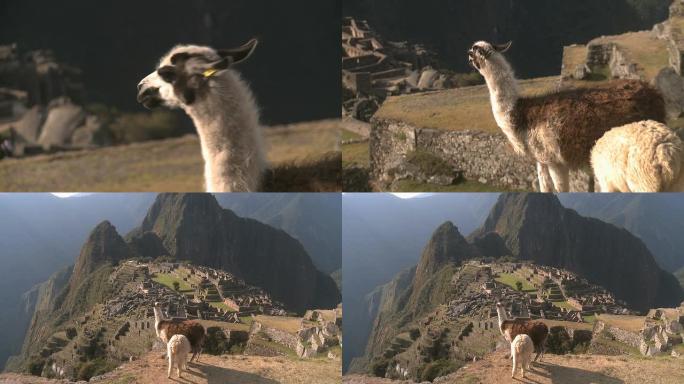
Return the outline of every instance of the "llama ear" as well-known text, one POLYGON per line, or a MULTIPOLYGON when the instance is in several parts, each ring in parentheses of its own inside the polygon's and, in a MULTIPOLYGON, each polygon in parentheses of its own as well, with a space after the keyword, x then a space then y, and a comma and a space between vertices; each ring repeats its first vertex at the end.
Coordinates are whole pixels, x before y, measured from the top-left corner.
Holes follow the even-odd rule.
POLYGON ((507 42, 507 43, 499 45, 494 45, 495 50, 501 53, 503 53, 509 50, 512 44, 512 41, 507 42))
POLYGON ((258 39, 254 38, 245 44, 241 46, 236 48, 226 49, 221 49, 216 52, 225 59, 229 59, 229 64, 236 64, 241 62, 249 58, 254 51, 258 43, 258 39))

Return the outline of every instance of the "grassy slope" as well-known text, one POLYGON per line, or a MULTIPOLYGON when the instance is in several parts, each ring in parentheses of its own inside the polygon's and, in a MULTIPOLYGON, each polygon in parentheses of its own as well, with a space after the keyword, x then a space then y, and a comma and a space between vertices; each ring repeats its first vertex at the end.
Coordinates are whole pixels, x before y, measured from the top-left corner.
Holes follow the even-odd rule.
MULTIPOLYGON (((194 135, 181 138, 153 141, 122 146, 38 156, 20 159, 11 159, 0 161, 0 191, 71 191, 75 192, 122 191, 203 191, 203 164, 198 140, 194 135)), ((266 142, 269 161, 274 165, 316 158, 339 147, 339 120, 327 120, 265 129, 266 142)))

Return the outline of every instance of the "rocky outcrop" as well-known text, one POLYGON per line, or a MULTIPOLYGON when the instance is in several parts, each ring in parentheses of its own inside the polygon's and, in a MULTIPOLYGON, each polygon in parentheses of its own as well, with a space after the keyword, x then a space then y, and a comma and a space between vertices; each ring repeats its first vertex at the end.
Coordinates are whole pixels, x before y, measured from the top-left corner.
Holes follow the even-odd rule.
POLYGON ((73 268, 70 285, 74 287, 79 284, 82 278, 90 274, 104 264, 115 264, 122 260, 132 256, 130 248, 109 221, 104 221, 95 227, 84 244, 73 268))
POLYGON ((684 292, 674 276, 660 269, 651 254, 642 241, 625 230, 595 219, 587 218, 563 207, 555 196, 543 194, 512 194, 502 194, 482 227, 474 232, 474 237, 491 232, 499 233, 513 256, 540 264, 568 269, 606 288, 618 298, 625 301, 634 308, 644 310, 655 307, 677 305, 684 297, 684 292))
POLYGON ((289 309, 302 313, 309 308, 334 308, 341 300, 340 292, 332 279, 316 269, 301 243, 283 231, 251 219, 239 217, 233 212, 220 207, 214 196, 207 194, 160 194, 150 209, 141 226, 127 236, 132 243, 140 243, 146 232, 154 232, 170 255, 178 260, 188 260, 194 263, 228 271, 243 279, 249 284, 262 287, 270 293, 275 300, 285 303, 289 309))
POLYGON ((52 51, 45 50, 33 51, 19 55, 16 45, 0 46, 0 121, 0 132, 11 130, 16 134, 14 155, 21 156, 28 152, 26 147, 50 150, 69 148, 83 148, 106 145, 109 141, 102 122, 94 115, 89 115, 81 105, 84 101, 84 88, 79 79, 81 73, 78 69, 57 61, 52 51))
POLYGON ((461 262, 479 255, 476 248, 469 244, 461 234, 453 223, 449 221, 442 224, 435 230, 423 251, 416 269, 414 281, 414 287, 419 287, 434 276, 435 273, 445 265, 449 263, 459 264, 461 262))

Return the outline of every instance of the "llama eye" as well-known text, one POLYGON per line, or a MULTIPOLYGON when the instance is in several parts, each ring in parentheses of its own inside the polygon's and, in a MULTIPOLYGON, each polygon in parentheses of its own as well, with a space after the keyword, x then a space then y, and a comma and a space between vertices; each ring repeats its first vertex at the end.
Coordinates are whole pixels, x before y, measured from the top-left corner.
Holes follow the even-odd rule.
POLYGON ((165 81, 171 83, 176 80, 176 71, 174 67, 170 66, 166 66, 159 68, 157 71, 158 75, 165 81))

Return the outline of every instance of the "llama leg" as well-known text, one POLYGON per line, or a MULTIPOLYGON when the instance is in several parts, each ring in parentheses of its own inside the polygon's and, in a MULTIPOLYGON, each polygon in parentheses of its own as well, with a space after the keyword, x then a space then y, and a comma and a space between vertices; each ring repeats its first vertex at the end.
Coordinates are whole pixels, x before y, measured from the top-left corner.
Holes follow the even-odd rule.
POLYGON ((537 171, 538 175, 539 191, 543 193, 547 193, 552 192, 552 181, 549 172, 548 166, 537 162, 537 171))
POLYGON ((517 366, 517 360, 514 352, 512 350, 512 371, 511 378, 513 378, 515 377, 515 373, 517 366))
POLYGON ((553 182, 556 192, 562 193, 563 192, 569 192, 569 170, 566 166, 559 164, 552 164, 548 167, 550 174, 551 178, 553 182))
POLYGON ((168 355, 168 369, 167 378, 170 378, 172 373, 173 363, 173 359, 170 353, 168 355))

